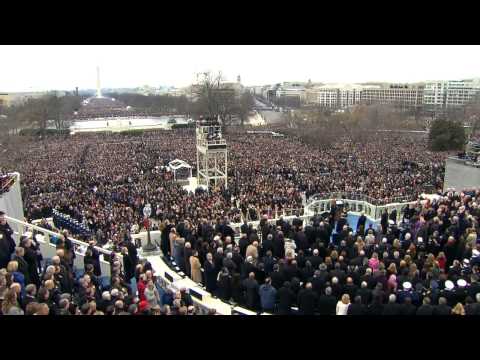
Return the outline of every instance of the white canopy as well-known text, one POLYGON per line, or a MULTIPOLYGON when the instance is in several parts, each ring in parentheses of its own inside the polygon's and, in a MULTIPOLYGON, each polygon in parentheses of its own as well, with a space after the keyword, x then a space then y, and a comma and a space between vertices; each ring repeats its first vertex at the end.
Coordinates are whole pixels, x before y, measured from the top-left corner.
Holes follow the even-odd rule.
POLYGON ((173 170, 176 170, 182 168, 191 168, 191 166, 186 162, 182 160, 176 159, 172 161, 167 165, 173 170))
POLYGON ((174 180, 178 180, 176 178, 176 174, 177 170, 182 169, 184 168, 189 169, 190 177, 192 177, 192 167, 186 162, 182 160, 176 159, 170 162, 169 161, 168 167, 173 171, 174 175, 174 180))

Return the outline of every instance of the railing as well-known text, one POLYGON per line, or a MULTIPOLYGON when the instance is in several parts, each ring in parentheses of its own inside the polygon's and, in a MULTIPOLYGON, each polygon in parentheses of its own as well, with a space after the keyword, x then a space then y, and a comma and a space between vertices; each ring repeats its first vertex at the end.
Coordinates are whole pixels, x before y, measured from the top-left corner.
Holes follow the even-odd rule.
POLYGON ((412 196, 402 196, 388 197, 386 201, 381 199, 377 199, 361 193, 353 192, 330 192, 326 193, 318 193, 313 195, 308 198, 307 203, 314 201, 325 199, 332 199, 343 200, 345 199, 366 201, 374 205, 385 205, 389 203, 398 203, 412 201, 412 196))
POLYGON ((343 202, 343 206, 346 211, 352 212, 358 214, 364 212, 367 217, 376 222, 378 222, 381 218, 382 213, 386 210, 390 213, 395 209, 397 212, 397 222, 401 220, 405 208, 410 205, 417 204, 418 200, 414 201, 397 203, 392 203, 384 205, 374 205, 366 201, 361 200, 343 199, 335 198, 337 199, 331 199, 313 200, 306 205, 306 213, 310 214, 315 213, 330 212, 332 201, 336 200, 340 200, 343 202))
MULTIPOLYGON (((56 245, 50 242, 50 237, 60 238, 64 236, 59 233, 55 232, 30 223, 24 222, 8 216, 6 216, 8 223, 16 225, 21 231, 14 232, 14 237, 17 243, 19 242, 21 236, 25 233, 29 231, 33 234, 37 233, 41 236, 36 236, 35 239, 40 246, 41 253, 47 258, 50 258, 56 255, 56 245)), ((76 256, 74 264, 77 268, 84 268, 83 260, 85 251, 88 246, 88 244, 82 241, 69 237, 75 247, 75 252, 76 256)), ((111 256, 112 251, 106 250, 95 245, 95 249, 100 253, 100 263, 102 276, 110 276, 110 263, 104 259, 104 255, 111 256)), ((122 256, 118 253, 118 257, 123 260, 122 256)))

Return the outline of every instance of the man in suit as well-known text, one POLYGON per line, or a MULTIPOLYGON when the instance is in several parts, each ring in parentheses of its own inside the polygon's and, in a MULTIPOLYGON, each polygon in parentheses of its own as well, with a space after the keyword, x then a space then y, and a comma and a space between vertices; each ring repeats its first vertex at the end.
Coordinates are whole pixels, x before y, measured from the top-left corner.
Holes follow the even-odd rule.
POLYGON ((388 299, 388 303, 384 306, 382 315, 399 315, 400 313, 399 303, 398 305, 396 302, 396 298, 395 294, 390 294, 388 299))
POLYGON ((0 268, 6 268, 11 258, 12 253, 15 251, 15 242, 13 239, 13 231, 9 225, 6 220, 5 213, 0 211, 0 268))
POLYGON ((278 264, 274 264, 273 268, 273 272, 270 275, 273 288, 274 287, 278 290, 282 287, 285 281, 285 279, 282 272, 280 272, 278 264))
POLYGON ((366 315, 366 306, 362 304, 362 301, 361 296, 356 296, 354 299, 354 303, 353 303, 349 306, 347 311, 347 315, 366 315))
POLYGON ((433 311, 433 315, 451 315, 452 308, 447 304, 447 299, 444 297, 440 297, 438 300, 438 305, 434 307, 433 311))
POLYGON ((331 287, 327 287, 325 290, 325 294, 319 297, 318 302, 318 310, 320 315, 335 315, 336 313, 336 307, 337 301, 336 297, 332 295, 332 291, 331 287))
POLYGON ((294 238, 294 243, 295 241, 297 251, 301 250, 305 251, 304 252, 308 250, 309 246, 309 243, 307 238, 301 227, 299 227, 299 230, 295 233, 294 238))
POLYGON ((263 257, 267 254, 268 251, 271 251, 273 254, 273 248, 274 250, 273 243, 273 236, 272 234, 268 234, 263 240, 261 244, 261 247, 260 252, 261 252, 260 256, 263 257))
POLYGON ((247 257, 246 256, 246 250, 250 243, 248 238, 246 234, 242 233, 239 242, 240 253, 243 258, 247 257))
POLYGON ((387 232, 388 224, 388 213, 385 209, 381 216, 381 222, 382 232, 384 236, 387 232))
POLYGON ((245 290, 245 294, 246 304, 249 309, 254 310, 258 310, 259 306, 259 285, 255 278, 255 272, 250 272, 247 279, 243 280, 243 287, 245 290))
POLYGON ((404 301, 401 305, 400 303, 399 314, 400 315, 412 316, 415 315, 417 310, 416 306, 412 304, 412 298, 408 296, 406 297, 405 297, 404 301))
POLYGON ((423 303, 417 310, 416 315, 433 315, 433 311, 434 309, 432 305, 429 297, 424 297, 423 302, 423 303))
POLYGON ((307 258, 306 260, 310 261, 310 262, 312 266, 315 270, 318 269, 319 265, 323 262, 323 260, 319 255, 319 251, 318 249, 314 249, 313 251, 313 255, 308 257, 307 258))
POLYGON ((291 288, 290 282, 285 282, 278 290, 276 296, 278 303, 278 315, 287 315, 291 314, 291 307, 295 301, 295 295, 291 288))
POLYGON ((357 296, 360 296, 364 305, 369 305, 372 299, 372 290, 368 288, 368 284, 366 281, 362 281, 360 289, 357 292, 357 296))
POLYGON ((315 311, 317 307, 318 295, 312 290, 312 285, 309 281, 304 288, 300 291, 298 295, 298 301, 299 310, 300 314, 305 315, 314 315, 315 311))
POLYGON ((24 275, 24 280, 26 285, 31 283, 30 282, 30 277, 28 269, 28 263, 25 261, 24 256, 24 248, 20 247, 16 247, 15 250, 15 254, 12 258, 12 260, 17 261, 18 265, 18 271, 24 275))
POLYGON ((365 227, 367 219, 363 211, 361 214, 361 215, 358 220, 356 229, 356 233, 363 236, 363 235, 365 232, 365 227))

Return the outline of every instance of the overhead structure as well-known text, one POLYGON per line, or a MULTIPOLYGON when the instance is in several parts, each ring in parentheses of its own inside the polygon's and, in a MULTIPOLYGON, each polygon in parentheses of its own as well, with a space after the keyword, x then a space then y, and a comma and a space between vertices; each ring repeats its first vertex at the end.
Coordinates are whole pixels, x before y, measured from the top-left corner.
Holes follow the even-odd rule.
MULTIPOLYGON (((176 159, 170 162, 169 162, 168 166, 173 172, 174 176, 174 180, 177 181, 177 172, 182 169, 188 169, 189 171, 189 178, 192 178, 192 167, 186 162, 182 160, 176 159)), ((184 180, 186 179, 182 179, 180 180, 184 180)))
POLYGON ((217 118, 204 119, 202 118, 197 122, 196 131, 197 165, 197 174, 198 184, 207 188, 216 187, 223 182, 224 187, 228 188, 227 177, 228 170, 227 147, 226 139, 223 139, 221 126, 217 118))

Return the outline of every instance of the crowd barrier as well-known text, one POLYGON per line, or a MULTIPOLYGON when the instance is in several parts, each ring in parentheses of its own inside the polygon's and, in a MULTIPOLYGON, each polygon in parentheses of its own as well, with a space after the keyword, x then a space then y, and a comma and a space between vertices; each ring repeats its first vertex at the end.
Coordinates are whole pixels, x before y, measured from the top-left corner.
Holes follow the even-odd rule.
MULTIPOLYGON (((53 237, 57 238, 64 237, 60 233, 43 228, 32 223, 24 222, 8 216, 5 217, 10 225, 15 225, 21 231, 14 231, 14 239, 17 245, 19 244, 20 238, 23 234, 30 233, 34 236, 40 247, 40 250, 44 258, 50 258, 56 255, 56 245, 49 240, 53 237)), ((75 247, 75 252, 76 256, 74 262, 74 266, 77 268, 84 269, 84 264, 83 260, 85 251, 88 246, 85 242, 69 237, 75 247)), ((96 246, 95 248, 100 254, 100 264, 102 275, 110 277, 110 263, 103 257, 110 258, 112 252, 101 247, 96 246)), ((119 255, 121 260, 123 258, 119 255)))

